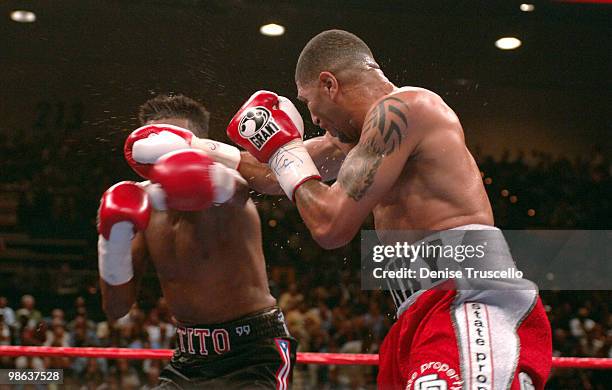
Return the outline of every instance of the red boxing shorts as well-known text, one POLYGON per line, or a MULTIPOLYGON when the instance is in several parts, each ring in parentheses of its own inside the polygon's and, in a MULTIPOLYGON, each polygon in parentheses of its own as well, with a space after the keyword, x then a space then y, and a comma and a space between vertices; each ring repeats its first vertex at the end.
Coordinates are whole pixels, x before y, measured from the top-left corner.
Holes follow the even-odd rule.
POLYGON ((482 390, 505 389, 520 390, 543 389, 551 368, 552 354, 551 328, 536 289, 526 290, 454 290, 453 281, 447 281, 436 288, 417 292, 402 305, 403 311, 385 339, 380 350, 380 364, 378 378, 378 389, 434 390, 482 390))

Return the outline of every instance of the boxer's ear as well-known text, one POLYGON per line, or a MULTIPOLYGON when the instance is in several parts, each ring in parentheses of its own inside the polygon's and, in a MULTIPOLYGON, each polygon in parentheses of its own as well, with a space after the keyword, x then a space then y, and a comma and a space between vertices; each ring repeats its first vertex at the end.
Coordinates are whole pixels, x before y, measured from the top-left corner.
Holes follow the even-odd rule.
POLYGON ((319 76, 319 84, 321 88, 323 94, 327 96, 332 100, 334 100, 338 92, 339 88, 338 81, 332 73, 327 71, 322 71, 319 76))

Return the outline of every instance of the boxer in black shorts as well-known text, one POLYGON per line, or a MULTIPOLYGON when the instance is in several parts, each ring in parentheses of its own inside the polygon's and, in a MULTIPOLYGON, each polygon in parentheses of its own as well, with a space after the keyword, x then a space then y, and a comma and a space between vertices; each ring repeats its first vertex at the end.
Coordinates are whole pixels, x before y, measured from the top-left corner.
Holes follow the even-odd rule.
POLYGON ((282 313, 278 307, 262 311, 235 321, 213 325, 202 325, 178 328, 178 337, 179 347, 175 352, 171 364, 163 370, 160 376, 159 389, 190 388, 223 389, 245 388, 250 389, 288 389, 288 377, 295 362, 295 341, 288 336, 282 313), (204 345, 202 341, 201 334, 216 336, 204 337, 204 345))
MULTIPOLYGON (((230 167, 237 150, 225 149, 226 165, 215 163, 204 152, 191 150, 189 143, 194 134, 205 137, 208 129, 208 113, 200 104, 184 96, 154 98, 140 107, 140 120, 143 126, 132 133, 126 142, 126 159, 136 172, 155 183, 121 182, 108 189, 102 198, 99 214, 99 271, 104 310, 111 319, 121 318, 136 301, 142 277, 148 262, 152 263, 158 275, 163 293, 177 322, 177 348, 169 366, 160 373, 160 388, 252 389, 286 389, 295 361, 297 343, 289 334, 282 314, 269 290, 263 253, 259 216, 244 181, 236 171, 230 167), (173 147, 160 150, 160 140, 168 141, 173 147)), ((220 152, 209 139, 207 145, 220 152)))

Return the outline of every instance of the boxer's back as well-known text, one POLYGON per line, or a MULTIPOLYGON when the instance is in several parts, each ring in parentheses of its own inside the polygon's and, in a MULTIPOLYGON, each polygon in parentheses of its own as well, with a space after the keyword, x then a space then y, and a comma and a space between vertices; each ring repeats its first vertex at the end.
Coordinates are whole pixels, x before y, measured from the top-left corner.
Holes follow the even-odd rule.
POLYGON ((183 324, 203 324, 224 322, 275 304, 275 299, 270 295, 262 247, 262 241, 259 216, 253 202, 249 200, 245 203, 214 206, 202 212, 154 211, 144 236, 150 259, 154 265, 164 294, 176 319, 183 324))
POLYGON ((408 87, 394 93, 394 97, 401 98, 409 107, 417 105, 426 105, 426 109, 412 117, 413 128, 418 129, 406 137, 417 137, 411 141, 416 145, 410 154, 399 177, 391 189, 373 210, 377 230, 404 230, 411 229, 442 230, 468 224, 493 224, 493 217, 489 201, 483 185, 479 170, 465 143, 462 127, 457 117, 438 95, 424 89, 408 87))

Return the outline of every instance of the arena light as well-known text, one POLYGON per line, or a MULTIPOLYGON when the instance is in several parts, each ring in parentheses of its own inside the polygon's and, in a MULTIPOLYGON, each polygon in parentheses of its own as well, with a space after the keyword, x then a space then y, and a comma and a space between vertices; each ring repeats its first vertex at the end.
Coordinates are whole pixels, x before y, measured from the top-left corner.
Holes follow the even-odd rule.
POLYGON ((285 27, 281 25, 273 23, 269 24, 263 25, 260 28, 260 33, 266 36, 278 36, 283 35, 285 31, 285 27))
POLYGON ((521 46, 522 44, 521 40, 517 38, 513 37, 504 37, 499 39, 495 42, 495 46, 500 49, 503 50, 513 50, 521 46))
POLYGON ((11 12, 10 16, 11 20, 12 20, 19 23, 32 23, 36 21, 36 14, 30 11, 22 10, 16 10, 11 12))
POLYGON ((520 6, 520 10, 524 12, 532 12, 535 10, 535 6, 532 4, 526 3, 522 3, 520 6))

